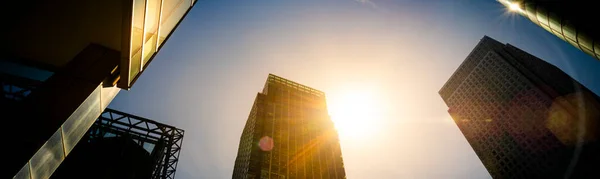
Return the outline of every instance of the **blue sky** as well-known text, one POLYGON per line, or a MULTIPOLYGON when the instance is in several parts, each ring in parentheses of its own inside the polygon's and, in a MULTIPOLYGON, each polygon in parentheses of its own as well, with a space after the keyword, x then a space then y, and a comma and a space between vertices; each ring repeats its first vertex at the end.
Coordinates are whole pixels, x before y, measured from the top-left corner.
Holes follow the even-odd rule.
POLYGON ((490 178, 487 172, 447 113, 447 108, 437 92, 482 37, 487 35, 502 42, 512 44, 559 67, 596 93, 600 92, 600 62, 590 57, 522 17, 508 14, 500 3, 493 0, 426 1, 422 0, 380 0, 366 1, 344 0, 305 0, 299 1, 265 0, 240 1, 228 0, 200 0, 191 11, 130 91, 122 91, 111 104, 111 108, 138 115, 183 128, 186 132, 176 178, 230 178, 241 133, 256 94, 261 91, 268 74, 272 73, 324 91, 330 105, 342 100, 344 93, 359 91, 373 97, 379 110, 372 113, 374 118, 356 122, 361 126, 367 126, 369 130, 356 130, 356 135, 339 135, 348 178, 490 178))

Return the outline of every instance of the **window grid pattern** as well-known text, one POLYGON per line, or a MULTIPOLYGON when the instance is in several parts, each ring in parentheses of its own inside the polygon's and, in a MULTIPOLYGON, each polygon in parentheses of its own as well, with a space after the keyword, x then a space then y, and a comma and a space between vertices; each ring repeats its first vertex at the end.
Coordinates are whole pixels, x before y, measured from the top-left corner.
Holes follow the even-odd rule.
POLYGON ((510 54, 513 58, 518 59, 520 63, 513 63, 513 66, 526 70, 535 74, 535 78, 536 76, 541 81, 549 86, 552 86, 552 91, 546 91, 556 97, 566 95, 585 87, 582 86, 575 82, 575 80, 568 75, 557 67, 542 60, 528 53, 509 44, 503 49, 510 54))
POLYGON ((556 170, 559 164, 554 156, 559 155, 560 143, 544 126, 552 100, 494 51, 490 51, 467 75, 447 100, 450 112, 457 125, 490 173, 495 178, 522 178, 546 176, 544 172, 556 170))
POLYGON ((238 152, 235 163, 234 168, 233 178, 249 178, 245 176, 249 175, 249 169, 251 162, 251 158, 253 150, 257 150, 255 141, 255 135, 256 124, 258 113, 259 107, 262 102, 261 94, 259 94, 256 99, 254 103, 241 137, 238 152))
POLYGON ((318 97, 323 97, 325 96, 324 92, 315 89, 298 83, 292 81, 275 75, 271 74, 270 73, 267 82, 268 83, 277 83, 302 92, 305 92, 318 97))
MULTIPOLYGON (((269 151, 263 151, 255 146, 250 152, 260 154, 260 156, 251 155, 251 162, 256 159, 257 163, 248 162, 250 166, 242 165, 240 160, 236 160, 236 167, 232 178, 345 178, 345 174, 339 140, 333 124, 328 115, 325 102, 324 93, 270 74, 263 91, 264 99, 263 103, 256 105, 258 111, 265 112, 254 120, 261 121, 259 125, 254 126, 262 129, 254 131, 252 144, 257 144, 261 138, 266 136, 272 138, 275 146, 269 151), (247 174, 236 174, 239 172, 246 172, 247 174)), ((246 147, 240 141, 240 149, 238 153, 238 159, 246 155, 242 149, 246 147)), ((245 131, 240 140, 247 140, 244 135, 249 135, 245 131)))
POLYGON ((501 48, 503 44, 488 37, 484 36, 480 41, 477 46, 473 49, 465 60, 452 75, 448 81, 444 85, 439 92, 443 99, 448 98, 451 94, 458 86, 462 80, 468 76, 470 71, 473 69, 486 54, 489 50, 501 48))
POLYGON ((133 0, 133 4, 131 22, 131 29, 128 61, 126 64, 128 68, 123 70, 123 74, 127 74, 125 81, 126 87, 129 88, 140 74, 147 66, 154 56, 162 46, 165 40, 169 37, 185 15, 194 4, 195 0, 133 0))

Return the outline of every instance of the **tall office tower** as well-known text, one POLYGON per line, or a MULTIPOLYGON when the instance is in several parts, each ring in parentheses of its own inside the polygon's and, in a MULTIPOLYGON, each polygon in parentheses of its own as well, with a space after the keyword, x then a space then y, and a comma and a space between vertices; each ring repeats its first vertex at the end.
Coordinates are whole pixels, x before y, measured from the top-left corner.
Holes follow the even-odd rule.
POLYGON ((485 36, 439 91, 439 93, 449 108, 448 112, 492 177, 497 178, 600 178, 600 172, 596 169, 600 164, 600 126, 600 98, 556 67, 509 44, 504 44, 485 36))
POLYGON ((233 174, 234 179, 272 178, 346 178, 338 136, 333 124, 328 115, 324 93, 314 89, 274 75, 270 74, 261 93, 257 95, 241 137, 238 153, 235 163, 233 174))
POLYGON ((511 10, 529 19, 534 23, 586 53, 599 60, 600 60, 600 26, 596 25, 595 21, 590 19, 598 18, 598 7, 596 1, 582 0, 497 0, 511 10))
POLYGON ((3 36, 0 51, 0 78, 3 88, 2 93, 6 99, 0 99, 2 118, 12 123, 0 133, 8 138, 3 142, 12 146, 4 148, 6 155, 3 159, 6 164, 0 178, 19 176, 26 178, 46 178, 51 175, 121 89, 129 89, 147 66, 194 4, 195 0, 69 0, 62 1, 33 0, 29 1, 11 1, 3 3, 0 7, 0 15, 6 18, 0 31, 3 36))

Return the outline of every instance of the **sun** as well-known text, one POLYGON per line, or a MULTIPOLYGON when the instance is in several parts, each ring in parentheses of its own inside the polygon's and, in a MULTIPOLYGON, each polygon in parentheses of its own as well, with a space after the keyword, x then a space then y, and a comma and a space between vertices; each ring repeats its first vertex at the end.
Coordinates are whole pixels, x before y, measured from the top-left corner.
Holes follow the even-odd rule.
POLYGON ((504 5, 507 9, 509 11, 521 13, 522 13, 526 12, 521 8, 521 4, 518 3, 511 0, 496 0, 499 2, 504 5))
POLYGON ((381 107, 379 101, 371 91, 362 90, 364 91, 348 91, 335 94, 330 97, 328 95, 328 106, 330 115, 337 131, 341 138, 345 138, 362 139, 371 137, 378 127, 376 122, 380 120, 381 107))
POLYGON ((521 9, 519 4, 517 3, 510 3, 509 8, 511 11, 520 11, 521 9))

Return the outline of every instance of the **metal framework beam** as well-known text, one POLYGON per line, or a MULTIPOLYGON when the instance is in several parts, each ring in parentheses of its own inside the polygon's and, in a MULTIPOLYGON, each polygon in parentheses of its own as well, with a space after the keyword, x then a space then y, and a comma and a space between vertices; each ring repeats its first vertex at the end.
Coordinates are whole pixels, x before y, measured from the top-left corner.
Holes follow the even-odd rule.
POLYGON ((183 140, 184 130, 141 117, 107 108, 98 118, 88 132, 87 139, 88 142, 102 138, 112 137, 126 135, 130 137, 143 147, 147 144, 152 144, 153 146, 150 153, 155 154, 159 157, 153 171, 152 178, 159 179, 174 179, 178 160, 183 140))

